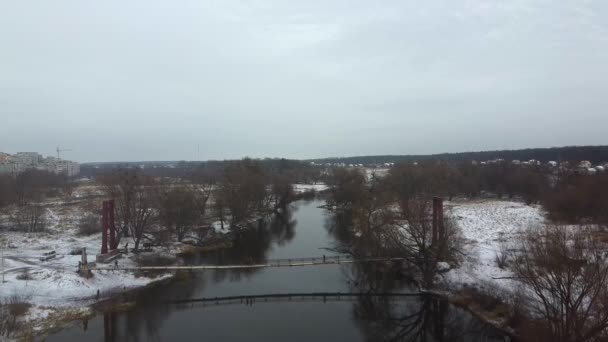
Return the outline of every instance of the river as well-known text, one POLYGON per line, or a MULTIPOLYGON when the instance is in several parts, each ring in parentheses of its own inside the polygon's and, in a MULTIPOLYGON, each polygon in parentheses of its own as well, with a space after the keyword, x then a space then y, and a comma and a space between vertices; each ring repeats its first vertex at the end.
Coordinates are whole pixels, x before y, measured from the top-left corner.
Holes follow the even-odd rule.
MULTIPOLYGON (((357 297, 324 297, 258 299, 254 302, 235 300, 228 302, 208 303, 198 302, 174 304, 169 301, 208 297, 291 293, 380 291, 389 292, 410 292, 408 286, 389 272, 380 272, 375 266, 339 265, 323 265, 310 267, 273 268, 244 271, 207 271, 195 273, 193 278, 174 282, 165 286, 143 290, 137 294, 135 308, 125 312, 106 313, 49 336, 46 341, 242 341, 506 341, 505 337, 491 327, 476 319, 467 312, 436 298, 425 296, 391 298, 367 296, 357 297)), ((291 206, 281 219, 245 233, 231 249, 188 258, 186 262, 192 264, 238 263, 280 258, 293 258, 332 255, 327 249, 347 240, 335 226, 334 220, 321 207, 322 201, 299 201, 291 206)))

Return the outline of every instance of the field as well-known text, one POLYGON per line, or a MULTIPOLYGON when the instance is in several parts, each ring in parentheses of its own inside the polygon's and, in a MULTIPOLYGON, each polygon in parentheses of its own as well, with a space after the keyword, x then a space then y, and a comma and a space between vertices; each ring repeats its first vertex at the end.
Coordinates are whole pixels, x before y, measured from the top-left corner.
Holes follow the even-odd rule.
POLYGON ((529 206, 520 202, 491 200, 477 200, 473 201, 462 201, 447 203, 447 207, 451 208, 451 212, 461 229, 465 239, 464 260, 460 267, 451 270, 443 275, 446 286, 452 290, 467 286, 483 287, 491 286, 511 292, 516 286, 515 280, 509 279, 512 275, 509 270, 500 268, 496 261, 496 256, 502 254, 505 250, 513 247, 512 245, 522 231, 530 227, 543 224, 545 220, 541 207, 535 206, 529 206))

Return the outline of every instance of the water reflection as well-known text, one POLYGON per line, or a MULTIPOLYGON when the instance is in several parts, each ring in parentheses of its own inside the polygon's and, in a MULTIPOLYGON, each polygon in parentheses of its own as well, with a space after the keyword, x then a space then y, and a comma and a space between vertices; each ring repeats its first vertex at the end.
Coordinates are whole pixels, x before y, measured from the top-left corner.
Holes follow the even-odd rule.
MULTIPOLYGON (((126 301, 132 301, 136 304, 133 309, 122 312, 106 312, 103 316, 103 333, 104 341, 160 341, 160 332, 165 328, 164 324, 173 311, 171 307, 163 304, 177 296, 184 298, 190 298, 204 281, 204 275, 197 274, 195 279, 180 281, 173 284, 169 287, 160 287, 152 288, 136 293, 133 298, 126 298, 126 301)), ((86 324, 83 322, 83 326, 89 326, 86 324)))
MULTIPOLYGON (((386 297, 371 296, 361 297, 352 305, 353 316, 366 341, 504 341, 503 335, 492 327, 478 320, 468 313, 451 305, 444 299, 430 294, 423 294, 418 297, 413 297, 407 302, 398 302, 386 297)), ((410 278, 403 276, 400 271, 401 265, 397 263, 382 264, 378 263, 360 263, 344 269, 344 274, 351 288, 351 292, 377 293, 384 292, 416 292, 417 288, 410 278)))
POLYGON ((353 227, 353 215, 348 211, 340 212, 328 212, 324 225, 326 230, 333 238, 333 248, 336 252, 371 257, 392 256, 396 252, 387 249, 384 242, 380 240, 381 236, 372 232, 372 230, 360 230, 355 234, 353 227))
MULTIPOLYGON (((301 320, 307 323, 306 329, 319 332, 321 337, 339 333, 331 330, 356 328, 360 334, 356 340, 367 341, 505 341, 504 337, 490 326, 481 322, 462 310, 452 307, 444 300, 428 295, 418 297, 412 297, 406 301, 374 296, 361 296, 353 302, 343 299, 337 302, 319 296, 314 303, 308 303, 294 299, 288 303, 262 301, 228 305, 188 305, 170 306, 174 315, 179 311, 190 317, 200 317, 201 326, 188 326, 190 341, 197 334, 210 329, 204 324, 214 324, 228 330, 248 327, 248 319, 262 314, 273 324, 269 324, 263 329, 272 329, 277 325, 291 325, 289 316, 299 315, 301 320), (312 324, 311 319, 305 312, 299 314, 298 306, 314 305, 314 312, 333 311, 341 307, 345 308, 350 307, 354 325, 352 327, 339 320, 349 316, 347 312, 341 312, 342 317, 336 318, 331 329, 328 322, 312 324), (223 312, 229 312, 234 321, 225 321, 213 319, 215 315, 224 316, 223 312)), ((166 336, 161 325, 155 325, 158 315, 153 315, 156 310, 140 312, 135 315, 131 313, 108 313, 103 316, 103 341, 161 341, 166 336), (144 321, 137 318, 142 316, 147 317, 144 321)), ((247 340, 263 341, 254 330, 247 340)), ((302 327, 293 326, 294 331, 302 327)))
MULTIPOLYGON (((199 254, 185 258, 186 264, 215 264, 219 265, 264 263, 268 260, 268 256, 274 245, 282 246, 292 241, 296 235, 297 220, 294 218, 294 214, 297 210, 297 206, 293 205, 288 205, 281 208, 277 211, 268 219, 258 221, 249 225, 248 229, 242 230, 235 239, 231 248, 199 254)), ((243 276, 249 278, 254 274, 262 270, 258 268, 251 268, 249 269, 239 269, 217 270, 213 273, 212 280, 215 282, 221 282, 226 280, 235 281, 240 281, 243 276)))
POLYGON ((468 313, 451 305, 446 300, 426 294, 416 298, 407 303, 395 302, 379 297, 361 297, 353 307, 353 315, 357 321, 357 325, 365 337, 365 341, 505 341, 505 337, 493 327, 478 320, 468 313))
MULTIPOLYGON (((430 294, 425 294, 418 297, 413 297, 408 303, 398 302, 386 297, 370 296, 359 297, 353 305, 352 311, 358 327, 367 341, 505 341, 504 334, 487 324, 477 319, 467 312, 451 305, 444 299, 430 294)), ((351 292, 369 293, 406 292, 417 292, 418 285, 401 261, 389 263, 359 263, 343 268, 343 273, 351 292)), ((353 234, 351 215, 347 213, 331 213, 325 219, 325 228, 334 239, 334 249, 341 252, 353 253, 357 255, 378 255, 378 241, 353 234)))
POLYGON ((296 231, 297 221, 294 217, 294 213, 297 209, 297 206, 287 205, 280 208, 272 217, 269 228, 273 241, 277 243, 277 245, 282 246, 292 241, 296 235, 296 231))
POLYGON ((356 239, 352 227, 352 214, 345 212, 338 212, 334 213, 329 213, 325 218, 324 226, 327 231, 333 238, 333 249, 341 253, 347 253, 351 251, 356 239))
MULTIPOLYGON (((170 305, 168 301, 188 298, 290 292, 346 291, 357 292, 411 292, 412 285, 407 278, 395 271, 400 265, 388 263, 362 263, 351 266, 328 266, 293 268, 216 271, 192 273, 193 278, 157 288, 148 289, 127 300, 136 302, 135 307, 130 311, 106 314, 95 318, 74 329, 69 329, 50 337, 50 341, 78 341, 82 340, 111 341, 196 341, 201 339, 233 341, 306 340, 327 341, 345 340, 350 341, 501 341, 500 335, 468 314, 430 296, 404 300, 366 296, 336 302, 319 297, 318 301, 239 304, 224 306, 170 305)), ((324 210, 316 208, 321 202, 304 203, 297 213, 295 205, 287 208, 271 220, 243 233, 230 249, 188 258, 187 263, 214 263, 223 264, 265 261, 280 256, 306 253, 300 256, 316 255, 320 249, 331 244, 349 246, 353 238, 350 233, 332 217, 326 219, 324 210)))

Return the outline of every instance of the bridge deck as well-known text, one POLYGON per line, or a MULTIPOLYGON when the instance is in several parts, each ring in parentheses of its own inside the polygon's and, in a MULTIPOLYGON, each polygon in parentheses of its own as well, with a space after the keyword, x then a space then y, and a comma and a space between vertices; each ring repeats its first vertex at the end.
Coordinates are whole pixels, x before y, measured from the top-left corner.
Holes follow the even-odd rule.
POLYGON ((82 270, 123 270, 132 271, 143 270, 158 271, 181 270, 211 270, 234 269, 250 269, 261 268, 284 267, 316 266, 325 265, 347 264, 371 262, 381 262, 402 261, 405 259, 400 257, 382 258, 353 258, 350 256, 333 256, 322 258, 324 257, 289 259, 281 259, 269 260, 265 263, 240 264, 226 265, 201 265, 179 266, 135 266, 131 267, 117 266, 82 266, 82 270))
POLYGON ((232 296, 214 297, 192 298, 168 301, 167 304, 176 304, 178 305, 199 303, 204 306, 209 305, 251 304, 257 302, 261 303, 270 302, 289 302, 312 301, 347 301, 362 297, 385 297, 394 300, 405 300, 408 298, 422 296, 426 294, 425 292, 403 293, 405 292, 382 292, 378 293, 360 292, 318 292, 314 293, 286 293, 232 296))

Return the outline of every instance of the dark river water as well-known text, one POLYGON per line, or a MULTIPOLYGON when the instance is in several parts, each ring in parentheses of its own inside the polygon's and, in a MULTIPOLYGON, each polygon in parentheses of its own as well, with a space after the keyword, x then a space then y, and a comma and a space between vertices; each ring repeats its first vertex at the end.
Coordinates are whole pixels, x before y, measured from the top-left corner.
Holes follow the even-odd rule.
MULTIPOLYGON (((454 307, 439 299, 427 296, 403 297, 385 297, 365 296, 349 298, 335 297, 257 299, 253 304, 239 300, 205 303, 199 302, 172 304, 172 300, 227 296, 296 293, 331 292, 413 292, 409 287, 383 266, 365 265, 328 265, 305 267, 196 272, 194 278, 175 282, 165 286, 142 291, 137 294, 135 309, 125 312, 103 314, 47 337, 47 341, 293 341, 503 341, 508 340, 496 330, 476 319, 465 311, 454 307)), ((291 258, 332 255, 325 249, 348 241, 348 236, 323 209, 317 208, 324 203, 320 201, 300 202, 292 206, 283 216, 268 224, 249 231, 229 250, 189 258, 186 262, 193 264, 239 263, 280 258, 291 258)))

